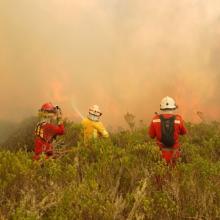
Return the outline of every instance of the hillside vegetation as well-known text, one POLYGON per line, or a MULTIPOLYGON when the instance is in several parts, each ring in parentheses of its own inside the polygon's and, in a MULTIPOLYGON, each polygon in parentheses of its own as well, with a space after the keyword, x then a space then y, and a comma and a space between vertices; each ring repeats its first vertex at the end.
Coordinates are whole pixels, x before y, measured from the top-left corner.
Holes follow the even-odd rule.
POLYGON ((55 159, 47 160, 43 159, 39 162, 33 162, 32 157, 32 137, 23 134, 31 131, 23 129, 21 133, 15 133, 12 139, 6 142, 0 152, 0 219, 15 219, 30 220, 34 219, 87 220, 114 220, 150 219, 154 220, 179 219, 220 219, 220 124, 216 123, 195 125, 187 124, 189 134, 181 139, 182 147, 182 158, 175 167, 168 167, 160 158, 160 152, 154 142, 148 138, 146 128, 135 128, 130 131, 122 131, 111 135, 111 139, 98 141, 86 147, 81 143, 81 126, 66 120, 66 135, 58 140, 57 151, 61 153, 55 159), (65 154, 61 152, 62 148, 66 150, 65 154))

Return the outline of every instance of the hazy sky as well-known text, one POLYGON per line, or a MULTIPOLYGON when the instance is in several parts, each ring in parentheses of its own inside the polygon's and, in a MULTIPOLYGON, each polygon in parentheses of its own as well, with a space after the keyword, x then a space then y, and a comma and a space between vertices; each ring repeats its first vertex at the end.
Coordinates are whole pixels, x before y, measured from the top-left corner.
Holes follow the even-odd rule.
POLYGON ((25 117, 35 114, 43 102, 49 101, 61 105, 66 116, 75 118, 78 116, 71 107, 72 103, 85 115, 90 104, 99 104, 104 113, 103 118, 104 122, 114 125, 119 124, 123 121, 123 115, 128 111, 136 115, 138 119, 148 120, 159 107, 160 99, 167 95, 173 96, 179 105, 179 111, 188 120, 196 120, 195 111, 203 111, 209 119, 220 119, 220 0, 157 0, 30 0, 0 0, 0 101, 1 105, 0 114, 0 119, 7 119, 20 120, 25 117))

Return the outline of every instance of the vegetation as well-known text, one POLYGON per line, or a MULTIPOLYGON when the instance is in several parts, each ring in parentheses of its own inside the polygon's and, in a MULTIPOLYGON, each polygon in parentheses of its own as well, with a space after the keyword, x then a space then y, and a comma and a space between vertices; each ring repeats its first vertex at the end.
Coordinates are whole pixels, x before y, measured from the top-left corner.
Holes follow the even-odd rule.
POLYGON ((0 120, 0 144, 1 144, 6 141, 9 136, 14 132, 18 125, 15 123, 7 121, 0 120))
POLYGON ((78 219, 93 220, 154 219, 162 220, 171 219, 220 219, 220 123, 196 124, 187 124, 189 135, 181 139, 182 145, 182 158, 175 167, 169 167, 160 158, 160 152, 154 142, 148 138, 146 128, 135 128, 130 131, 122 131, 111 135, 111 140, 101 140, 93 143, 88 147, 83 146, 81 139, 81 129, 79 125, 66 121, 67 132, 65 136, 57 140, 69 152, 55 159, 46 160, 42 157, 41 161, 37 162, 32 160, 32 144, 28 136, 17 135, 15 139, 8 140, 8 145, 0 150, 0 219, 54 219, 67 220, 78 219), (18 147, 18 142, 31 144, 25 147, 18 147))

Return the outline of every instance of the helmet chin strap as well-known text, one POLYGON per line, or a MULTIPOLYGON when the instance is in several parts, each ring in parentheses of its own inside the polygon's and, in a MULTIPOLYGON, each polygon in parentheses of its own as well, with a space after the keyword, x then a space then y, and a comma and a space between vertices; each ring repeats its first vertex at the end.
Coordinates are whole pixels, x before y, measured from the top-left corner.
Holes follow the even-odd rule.
POLYGON ((174 111, 176 110, 167 109, 165 110, 161 110, 161 113, 170 114, 174 114, 174 111))
POLYGON ((88 120, 89 119, 93 121, 97 121, 97 123, 100 119, 100 116, 92 115, 93 114, 88 114, 87 118, 88 116, 88 120))

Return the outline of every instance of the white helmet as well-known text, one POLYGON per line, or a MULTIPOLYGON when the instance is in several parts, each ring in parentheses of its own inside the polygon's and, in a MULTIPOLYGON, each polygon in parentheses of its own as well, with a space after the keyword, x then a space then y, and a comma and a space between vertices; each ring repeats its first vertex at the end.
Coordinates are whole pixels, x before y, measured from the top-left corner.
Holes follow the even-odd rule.
POLYGON ((162 110, 175 110, 177 107, 176 103, 174 99, 168 96, 166 97, 165 97, 161 100, 160 109, 160 110, 164 111, 162 110))
POLYGON ((100 110, 98 105, 92 105, 94 106, 90 107, 88 117, 90 119, 93 121, 99 121, 100 117, 102 114, 102 112, 100 110))
POLYGON ((101 116, 102 114, 100 109, 98 105, 93 105, 91 108, 90 106, 89 113, 90 114, 97 116, 101 116))

